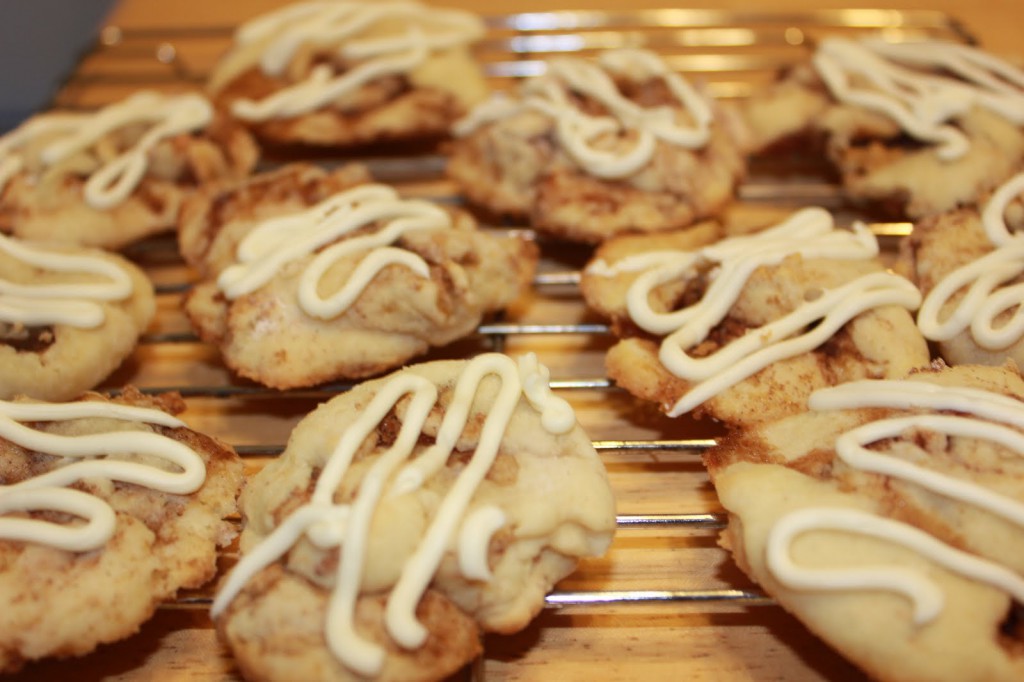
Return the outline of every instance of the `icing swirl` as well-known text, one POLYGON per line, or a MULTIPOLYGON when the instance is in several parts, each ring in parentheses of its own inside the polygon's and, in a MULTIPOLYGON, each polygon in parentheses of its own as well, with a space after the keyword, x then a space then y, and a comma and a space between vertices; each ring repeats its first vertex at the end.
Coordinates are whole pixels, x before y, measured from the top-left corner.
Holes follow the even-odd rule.
POLYGON ((467 12, 427 7, 417 2, 308 2, 293 5, 257 18, 241 26, 236 33, 235 42, 240 50, 256 45, 263 47, 258 61, 261 71, 269 76, 282 77, 298 51, 305 45, 334 55, 346 62, 354 62, 349 69, 338 75, 334 66, 323 64, 314 67, 305 80, 288 86, 261 100, 239 99, 232 104, 232 113, 242 120, 253 122, 297 116, 323 107, 354 92, 366 84, 390 75, 406 74, 422 64, 432 53, 471 43, 483 36, 484 26, 478 18, 467 12), (380 28, 396 21, 402 23, 403 31, 381 34, 380 28))
POLYGON ((133 484, 172 494, 189 494, 199 489, 205 480, 206 468, 202 458, 189 447, 163 434, 133 430, 70 436, 47 433, 27 426, 26 422, 48 422, 95 418, 151 424, 171 428, 184 427, 181 421, 159 410, 97 401, 86 401, 63 404, 0 401, 0 437, 27 450, 64 458, 64 462, 45 473, 8 485, 0 485, 0 539, 41 544, 73 552, 85 552, 101 548, 114 534, 116 522, 114 510, 104 500, 68 486, 89 479, 100 479, 133 484), (58 511, 85 520, 86 524, 62 524, 34 518, 11 517, 12 512, 58 511), (159 465, 115 458, 142 455, 159 460, 159 465))
POLYGON ((456 136, 465 136, 485 125, 525 111, 536 111, 554 120, 556 140, 575 163, 594 176, 607 179, 622 178, 635 174, 650 162, 658 141, 690 149, 699 149, 708 144, 713 115, 709 103, 679 74, 671 71, 657 55, 646 50, 624 49, 604 52, 596 64, 582 59, 562 58, 549 60, 545 76, 527 81, 524 85, 521 99, 516 103, 501 93, 484 102, 452 128, 456 136), (679 106, 643 107, 621 94, 613 79, 616 74, 638 81, 659 80, 664 83, 679 106), (636 140, 623 150, 601 148, 600 141, 623 134, 632 134, 636 140), (606 115, 596 116, 583 112, 574 95, 586 97, 602 105, 607 111, 606 115), (693 122, 688 125, 680 121, 680 107, 693 122))
POLYGON ((1017 281, 1024 272, 1024 234, 1012 234, 1005 224, 1005 211, 1010 201, 1024 192, 1024 173, 1020 173, 1003 184, 993 195, 982 212, 982 225, 994 249, 980 258, 960 266, 939 280, 923 301, 917 320, 918 327, 928 340, 947 341, 968 329, 975 342, 983 348, 994 351, 1002 349, 1024 337, 1024 284, 1017 281), (943 321, 939 321, 940 314, 956 293, 965 289, 963 296, 943 321), (996 319, 1010 311, 1014 311, 1009 319, 997 326, 996 319))
POLYGON ((825 258, 851 260, 870 259, 878 254, 878 243, 864 224, 856 223, 852 232, 835 228, 831 214, 821 208, 809 208, 796 213, 782 223, 754 235, 731 238, 692 252, 656 251, 633 255, 610 264, 598 259, 586 269, 589 274, 605 277, 640 272, 627 291, 627 310, 632 321, 650 334, 665 335, 659 350, 659 360, 670 373, 695 384, 667 411, 671 417, 682 414, 776 362, 817 348, 854 317, 879 306, 896 305, 914 310, 920 303, 920 293, 909 281, 888 272, 867 273, 841 286, 827 290, 778 319, 748 332, 710 355, 696 359, 687 352, 705 340, 713 328, 725 318, 738 299, 747 281, 758 267, 777 264, 795 253, 805 258, 825 258), (650 301, 652 291, 668 281, 695 279, 701 271, 709 271, 710 283, 700 300, 686 307, 666 313, 653 310, 650 301))
POLYGON ((56 273, 70 273, 103 277, 104 281, 55 283, 49 284, 19 283, 0 276, 0 321, 31 326, 62 324, 80 328, 94 328, 102 324, 105 318, 103 308, 95 301, 117 301, 127 299, 133 291, 131 276, 111 260, 92 255, 62 253, 22 242, 0 234, 0 251, 26 265, 56 273))
MULTIPOLYGON (((880 407, 936 411, 956 411, 970 416, 919 414, 874 420, 841 434, 836 441, 836 454, 849 467, 903 480, 945 497, 969 504, 1024 528, 1024 503, 973 483, 865 447, 919 429, 950 436, 991 441, 1019 455, 1024 455, 1024 404, 1007 396, 967 387, 954 387, 911 381, 858 381, 814 392, 809 401, 810 409, 826 410, 880 407)), ((769 534, 766 557, 769 570, 783 583, 794 588, 834 591, 857 589, 881 589, 902 594, 913 603, 915 625, 924 625, 941 615, 945 599, 938 587, 923 571, 899 566, 846 569, 812 569, 798 566, 791 557, 790 546, 797 535, 814 530, 835 530, 877 537, 903 546, 969 579, 987 583, 1012 595, 1018 601, 1024 601, 1024 577, 999 564, 952 547, 911 525, 858 510, 822 507, 814 507, 791 512, 778 521, 769 534)))
POLYGON ((936 152, 942 160, 955 160, 967 152, 969 142, 965 135, 949 122, 976 106, 990 110, 1017 125, 1024 125, 1024 71, 976 48, 940 41, 928 41, 893 44, 880 39, 853 40, 845 38, 831 37, 822 40, 813 58, 813 64, 835 98, 885 115, 899 124, 907 134, 924 142, 938 145, 936 152))
POLYGON ((24 155, 28 148, 43 142, 37 161, 44 167, 50 167, 86 150, 104 137, 126 126, 142 124, 149 127, 132 146, 94 171, 84 185, 83 196, 88 205, 101 210, 111 209, 124 201, 138 185, 147 169, 150 151, 161 141, 182 134, 202 129, 212 120, 213 108, 204 97, 194 94, 166 96, 154 92, 144 91, 90 114, 55 113, 38 115, 0 139, 0 192, 13 177, 31 163, 24 155))
POLYGON ((494 506, 472 506, 473 495, 494 462, 512 415, 524 396, 523 379, 543 375, 534 359, 525 363, 525 371, 507 356, 491 353, 473 358, 459 377, 432 446, 417 447, 425 422, 438 400, 438 388, 431 381, 411 372, 397 373, 381 387, 340 438, 316 482, 311 500, 293 513, 239 562, 215 599, 210 613, 216 618, 258 572, 284 555, 303 535, 320 548, 342 547, 325 625, 327 644, 338 660, 360 674, 375 675, 384 663, 384 649, 360 636, 354 629, 354 609, 359 595, 371 519, 382 497, 411 493, 445 466, 469 419, 473 402, 483 380, 491 375, 500 381, 500 388, 484 420, 476 449, 439 505, 416 550, 405 564, 386 604, 384 622, 388 634, 403 647, 416 648, 424 643, 428 632, 415 618, 415 608, 436 572, 452 537, 456 537, 459 569, 470 579, 488 580, 487 549, 491 536, 505 524, 504 512, 494 506), (358 449, 399 401, 407 397, 401 428, 393 444, 369 467, 351 504, 336 504, 333 498, 358 449))
POLYGON ((316 253, 303 271, 299 282, 298 303, 307 314, 322 319, 332 319, 349 308, 378 273, 389 265, 404 265, 422 278, 430 278, 430 265, 414 252, 390 246, 409 231, 447 229, 453 226, 451 216, 442 208, 425 201, 401 199, 392 187, 369 183, 350 189, 298 213, 271 218, 262 222, 249 232, 236 248, 237 263, 223 269, 216 283, 230 301, 257 290, 268 282, 289 263, 316 253), (365 253, 342 287, 327 298, 320 296, 318 286, 325 273, 341 259, 358 253, 365 253), (379 226, 369 234, 352 235, 372 225, 379 226))

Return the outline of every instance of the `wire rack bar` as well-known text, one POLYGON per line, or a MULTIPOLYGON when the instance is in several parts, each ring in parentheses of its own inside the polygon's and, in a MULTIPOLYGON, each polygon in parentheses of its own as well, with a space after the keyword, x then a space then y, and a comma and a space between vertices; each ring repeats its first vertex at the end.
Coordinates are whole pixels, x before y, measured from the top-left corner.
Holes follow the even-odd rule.
MULTIPOLYGON (((715 439, 688 439, 592 441, 593 448, 599 452, 619 451, 628 452, 671 451, 699 454, 716 444, 715 439)), ((279 444, 266 445, 262 444, 256 445, 247 444, 233 446, 237 453, 243 456, 255 457, 262 456, 277 456, 284 450, 284 446, 279 444)), ((674 518, 674 515, 665 515, 665 518, 674 518)), ((694 515, 682 515, 689 519, 694 515)), ((625 526, 630 522, 624 522, 625 526)))
MULTIPOLYGON (((545 608, 562 610, 567 608, 629 605, 705 605, 710 604, 744 606, 767 606, 776 604, 773 600, 759 592, 751 590, 722 589, 710 590, 641 590, 619 591, 558 591, 550 593, 545 599, 545 608)), ((214 597, 207 595, 184 595, 161 606, 166 609, 207 609, 212 603, 214 597)))
MULTIPOLYGON (((657 50, 676 68, 713 77, 706 87, 719 97, 746 96, 750 91, 749 84, 734 82, 733 74, 768 74, 797 60, 822 32, 885 32, 890 38, 939 37, 970 43, 975 40, 962 24, 940 12, 927 10, 864 9, 781 12, 698 9, 643 9, 623 11, 549 11, 484 16, 490 34, 476 48, 486 74, 496 80, 519 79, 544 72, 546 56, 570 53, 585 53, 617 47, 642 47, 657 50)), ((99 104, 80 100, 83 90, 99 87, 200 86, 207 80, 215 56, 227 45, 236 27, 228 25, 180 25, 130 28, 107 26, 85 64, 67 82, 55 103, 64 108, 92 108, 99 104)))

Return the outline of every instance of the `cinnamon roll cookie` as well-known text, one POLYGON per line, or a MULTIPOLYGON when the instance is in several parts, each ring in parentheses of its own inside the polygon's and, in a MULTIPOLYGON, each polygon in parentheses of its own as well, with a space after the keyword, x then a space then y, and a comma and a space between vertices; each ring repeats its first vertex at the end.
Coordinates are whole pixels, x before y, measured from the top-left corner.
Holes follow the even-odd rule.
POLYGON ((216 102, 251 129, 260 140, 279 145, 347 146, 445 136, 451 123, 488 95, 482 71, 467 48, 484 34, 483 21, 464 11, 428 7, 417 2, 334 1, 296 3, 252 20, 236 30, 234 44, 212 73, 207 88, 216 102))
MULTIPOLYGON (((835 228, 831 214, 821 208, 801 210, 781 223, 759 233, 688 248, 685 238, 672 243, 660 235, 615 239, 602 246, 583 272, 582 291, 589 305, 608 317, 621 340, 611 348, 605 361, 610 378, 636 396, 656 402, 672 417, 695 410, 730 424, 757 422, 804 410, 807 395, 814 389, 855 379, 903 376, 909 369, 929 364, 928 347, 916 328, 910 312, 920 304, 920 294, 908 280, 886 271, 877 259, 878 243, 866 226, 858 223, 850 230, 835 228)), ((714 232, 693 235, 695 240, 708 239, 714 232)))
POLYGON ((853 201, 882 207, 886 212, 915 219, 972 203, 1009 176, 1024 162, 1024 71, 977 48, 939 41, 888 43, 879 38, 856 40, 832 36, 821 41, 809 63, 796 66, 765 92, 743 105, 755 148, 764 148, 791 138, 824 140, 825 153, 842 177, 847 196, 853 201))
POLYGON ((998 367, 966 366, 920 371, 898 381, 860 381, 818 391, 811 396, 809 412, 732 434, 704 456, 719 497, 730 518, 723 540, 740 566, 788 611, 871 676, 880 680, 1019 680, 1024 674, 1024 636, 1020 617, 1024 592, 1024 384, 1013 365, 998 367))
POLYGON ((242 478, 242 462, 229 447, 190 430, 173 415, 184 408, 179 397, 148 398, 129 388, 117 401, 91 394, 76 402, 57 404, 26 401, 0 401, 0 602, 0 672, 13 672, 34 659, 85 655, 101 644, 129 637, 152 615, 157 605, 183 588, 199 587, 215 575, 216 548, 229 543, 235 532, 224 519, 234 513, 242 478))
POLYGON ((967 363, 1001 365, 1009 358, 1024 367, 1024 310, 1024 233, 1024 174, 1016 174, 978 207, 969 207, 925 219, 915 224, 912 234, 902 242, 900 266, 915 280, 925 297, 917 316, 918 326, 926 338, 937 343, 941 356, 951 365, 967 363))
POLYGON ((298 212, 358 185, 372 183, 372 177, 364 165, 354 163, 339 166, 331 170, 309 163, 285 164, 276 169, 236 181, 211 184, 189 198, 182 206, 178 230, 179 249, 184 260, 203 275, 220 272, 235 262, 237 246, 255 222, 298 212))
POLYGON ((485 354, 468 361, 444 361, 415 365, 383 379, 364 383, 320 406, 295 428, 285 452, 252 480, 241 500, 245 526, 241 539, 242 559, 222 586, 211 609, 217 626, 247 679, 325 679, 436 680, 451 675, 480 652, 480 631, 508 633, 522 629, 543 606, 545 594, 583 558, 604 553, 615 529, 614 504, 604 467, 567 403, 551 394, 546 371, 531 354, 516 361, 500 354, 485 354))
POLYGON ((61 242, 118 249, 143 237, 175 227, 182 199, 204 182, 247 175, 257 161, 258 149, 244 129, 218 114, 206 99, 196 94, 166 96, 151 92, 142 92, 93 113, 51 112, 37 115, 0 139, 0 229, 26 239, 61 242))
POLYGON ((732 111, 704 96, 652 52, 638 50, 616 50, 603 53, 595 63, 579 58, 550 59, 545 75, 525 81, 515 98, 498 93, 456 124, 448 171, 471 201, 495 213, 527 218, 533 227, 559 237, 586 242, 598 242, 620 232, 648 232, 681 228, 720 212, 733 196, 736 185, 745 173, 742 129, 732 111))
MULTIPOLYGON (((269 178, 259 178, 227 192, 197 199, 207 210, 185 213, 202 228, 189 230, 182 246, 187 253, 202 254, 199 269, 206 274, 186 298, 185 310, 202 339, 221 347, 226 364, 239 374, 275 388, 310 386, 338 378, 360 378, 392 369, 435 346, 445 345, 474 331, 484 315, 510 306, 529 286, 537 259, 535 244, 519 238, 501 237, 478 230, 470 216, 422 201, 401 199, 392 188, 377 184, 360 184, 319 200, 320 190, 294 191, 308 172, 292 168, 269 178)), ((359 181, 362 171, 340 171, 309 186, 319 188, 359 181)))
POLYGON ((153 286, 137 266, 116 254, 81 247, 26 242, 0 234, 0 399, 8 399, 20 394, 38 399, 57 401, 70 399, 97 385, 119 366, 132 352, 138 339, 154 317, 155 305, 153 286))

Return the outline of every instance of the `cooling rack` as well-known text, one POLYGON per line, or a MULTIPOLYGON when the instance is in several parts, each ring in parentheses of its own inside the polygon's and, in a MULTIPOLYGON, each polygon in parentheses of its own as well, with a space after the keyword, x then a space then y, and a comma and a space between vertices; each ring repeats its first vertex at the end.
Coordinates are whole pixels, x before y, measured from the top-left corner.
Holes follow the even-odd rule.
MULTIPOLYGON (((532 295, 501 318, 482 325, 474 336, 424 358, 465 357, 487 350, 535 353, 552 371, 554 390, 570 401, 606 462, 617 496, 619 534, 608 557, 585 563, 547 599, 548 609, 527 632, 513 637, 487 637, 484 657, 463 676, 474 680, 545 679, 556 674, 567 679, 676 677, 691 670, 683 659, 705 656, 723 677, 757 675, 757 670, 771 670, 782 677, 858 679, 860 675, 783 614, 734 568, 715 538, 725 521, 699 460, 719 433, 714 425, 685 418, 671 420, 626 395, 604 378, 603 355, 612 342, 607 326, 585 309, 578 292, 579 271, 590 249, 539 239, 524 225, 489 225, 487 229, 524 232, 540 240, 543 257, 532 295)), ((485 17, 489 31, 478 52, 494 88, 507 89, 519 78, 541 73, 547 56, 625 46, 651 48, 719 98, 743 98, 782 68, 806 57, 809 48, 824 34, 881 33, 893 41, 927 37, 974 42, 959 21, 933 11, 855 10, 785 13, 673 9, 620 12, 574 11, 535 12, 485 17)), ((281 451, 292 426, 318 403, 349 388, 344 382, 300 391, 275 392, 231 376, 213 349, 196 340, 180 310, 180 299, 196 277, 179 259, 174 238, 160 236, 129 248, 127 254, 146 269, 157 287, 159 315, 134 355, 102 388, 113 391, 132 383, 147 392, 179 391, 189 404, 185 419, 195 428, 231 442, 244 457, 250 474, 281 451)), ((233 26, 122 28, 110 25, 54 100, 57 107, 89 109, 111 102, 144 87, 174 90, 199 87, 230 39, 233 26)), ((140 637, 93 654, 85 663, 127 678, 159 678, 166 666, 183 671, 186 679, 224 679, 236 676, 206 617, 210 589, 183 594, 162 609, 140 637), (110 666, 110 656, 130 657, 138 666, 110 666)), ((831 208, 841 223, 863 217, 845 203, 817 160, 796 155, 783 159, 754 159, 738 203, 725 220, 738 225, 764 224, 807 204, 831 208)), ((444 159, 435 153, 389 154, 352 159, 366 164, 377 179, 394 184, 406 195, 462 203, 453 186, 443 177, 444 159)), ((906 224, 871 223, 884 242, 907 232, 906 224)), ((58 674, 75 668, 46 663, 28 668, 26 676, 58 674)), ((226 569, 236 558, 229 551, 222 561, 226 569)), ((330 165, 343 159, 320 159, 330 165)))

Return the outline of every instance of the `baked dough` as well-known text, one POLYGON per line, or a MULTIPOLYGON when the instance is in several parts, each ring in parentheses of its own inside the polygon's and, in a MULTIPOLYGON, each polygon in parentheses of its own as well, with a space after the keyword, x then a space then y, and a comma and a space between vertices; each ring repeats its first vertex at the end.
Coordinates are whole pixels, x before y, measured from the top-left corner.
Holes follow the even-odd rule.
POLYGON ((976 48, 939 41, 888 44, 879 39, 855 40, 833 37, 821 41, 811 61, 787 70, 772 86, 741 104, 755 149, 766 152, 792 144, 819 145, 841 176, 846 195, 853 202, 873 206, 886 215, 916 219, 973 203, 1013 173, 1024 160, 1024 72, 976 48), (989 78, 987 82, 964 75, 971 69, 989 78))
POLYGON ((220 179, 245 177, 255 165, 260 152, 247 131, 216 112, 205 98, 195 94, 164 96, 147 90, 93 113, 48 112, 34 116, 17 129, 0 138, 0 230, 27 239, 95 246, 116 250, 145 237, 175 227, 182 201, 200 184, 220 179))
POLYGON ((615 529, 614 502, 603 465, 567 403, 549 393, 546 370, 530 355, 515 361, 503 355, 485 354, 468 361, 441 361, 411 366, 386 378, 366 382, 320 406, 295 428, 285 452, 254 477, 243 495, 242 560, 221 588, 213 607, 215 623, 249 679, 328 679, 437 680, 452 674, 479 653, 480 631, 511 633, 523 628, 543 606, 545 594, 583 558, 604 553, 615 529))
POLYGON ((155 304, 153 286, 140 269, 123 257, 96 249, 67 245, 31 243, 0 235, 0 400, 20 395, 54 401, 68 400, 99 384, 130 355, 154 316, 155 304))
POLYGON ((487 95, 488 88, 481 69, 469 53, 468 46, 483 35, 484 25, 477 17, 463 11, 427 7, 417 2, 379 3, 364 1, 340 1, 330 3, 300 2, 251 20, 237 29, 233 46, 213 70, 207 88, 217 103, 250 128, 261 141, 277 145, 305 145, 341 147, 444 137, 452 123, 487 95))
POLYGON ((179 396, 146 397, 130 388, 114 401, 92 393, 73 403, 0 402, 0 601, 0 672, 13 672, 37 658, 83 656, 101 644, 131 636, 153 613, 157 605, 183 588, 197 588, 215 576, 217 548, 232 541, 235 527, 224 519, 234 514, 243 474, 241 461, 229 446, 190 430, 171 415, 185 409, 179 396), (156 483, 129 482, 135 475, 159 479, 156 483), (78 456, 62 457, 66 444, 79 449, 78 456), (44 481, 43 475, 67 475, 64 481, 44 481), (108 521, 110 537, 104 540, 101 528, 108 521), (77 549, 64 547, 60 542, 82 543, 77 549), (131 462, 144 473, 124 469, 131 462), (169 464, 168 454, 179 464, 169 464))
POLYGON ((896 382, 861 382, 814 394, 811 411, 732 433, 704 456, 719 496, 731 519, 722 540, 742 568, 791 613, 876 680, 1018 680, 1024 673, 1024 650, 1019 617, 1024 591, 1024 536, 1020 522, 1024 508, 1024 402, 1024 383, 1014 367, 963 366, 949 369, 940 364, 896 382), (840 579, 837 570, 850 572, 840 579))
POLYGON ((239 243, 255 222, 299 211, 355 186, 372 182, 372 178, 365 166, 356 163, 342 165, 330 170, 314 164, 296 162, 240 180, 212 184, 190 197, 182 207, 178 233, 179 249, 184 260, 201 274, 218 273, 235 262, 235 252, 239 243))
POLYGON ((926 343, 917 330, 910 312, 919 302, 919 294, 909 282, 886 271, 875 257, 878 243, 862 224, 855 233, 834 228, 831 216, 822 209, 806 209, 764 232, 708 243, 717 235, 714 226, 703 226, 689 234, 651 235, 616 238, 601 246, 583 273, 581 287, 586 303, 609 319, 620 341, 609 350, 605 365, 615 383, 638 397, 658 403, 672 417, 691 411, 731 424, 757 422, 804 410, 807 395, 814 389, 860 378, 897 377, 930 361, 926 343))
POLYGON ((1008 358, 1024 367, 1024 329, 1016 319, 1023 297, 1021 291, 1024 268, 1024 244, 1020 231, 1024 224, 1024 174, 1016 174, 977 207, 968 207, 923 219, 915 224, 912 234, 903 240, 897 265, 917 284, 925 298, 918 315, 918 325, 925 337, 935 342, 942 358, 952 365, 965 364, 1002 365, 1008 358))
POLYGON ((197 199, 197 210, 188 209, 182 248, 205 275, 186 297, 185 310, 201 338, 220 347, 227 365, 239 374, 275 388, 311 386, 335 379, 371 376, 396 367, 434 346, 445 345, 474 331, 484 315, 510 306, 530 285, 537 258, 536 245, 521 238, 496 236, 478 229, 469 214, 444 209, 424 201, 401 200, 391 187, 362 183, 318 200, 331 189, 363 181, 362 171, 341 169, 330 175, 296 167, 197 199))
POLYGON ((651 52, 636 50, 617 50, 603 53, 595 65, 581 58, 551 59, 546 75, 525 81, 514 99, 498 93, 456 125, 447 172, 472 202, 496 214, 528 219, 532 227, 561 238, 594 243, 623 232, 649 232, 682 228, 719 213, 732 200, 737 183, 745 175, 744 134, 738 117, 726 104, 710 102, 651 52))

